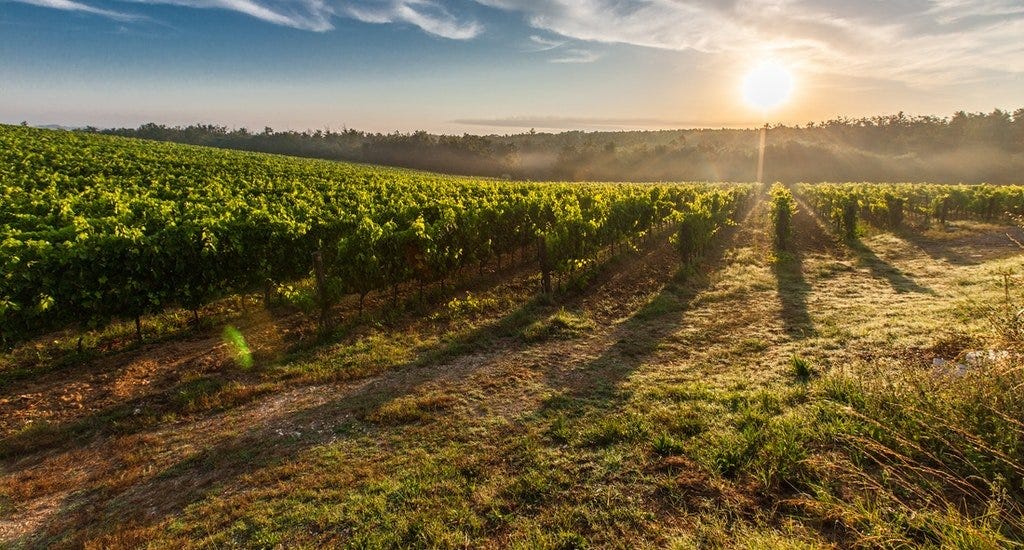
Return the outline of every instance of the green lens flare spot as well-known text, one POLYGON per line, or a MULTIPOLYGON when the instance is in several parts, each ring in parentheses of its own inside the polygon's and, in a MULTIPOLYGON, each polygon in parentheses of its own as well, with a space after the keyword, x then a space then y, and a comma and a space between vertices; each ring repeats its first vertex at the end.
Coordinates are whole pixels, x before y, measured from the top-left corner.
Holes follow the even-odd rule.
POLYGON ((223 338, 225 342, 231 349, 235 361, 238 366, 244 369, 250 369, 253 365, 253 360, 251 352, 247 343, 242 333, 236 328, 232 326, 226 326, 223 333, 223 338))

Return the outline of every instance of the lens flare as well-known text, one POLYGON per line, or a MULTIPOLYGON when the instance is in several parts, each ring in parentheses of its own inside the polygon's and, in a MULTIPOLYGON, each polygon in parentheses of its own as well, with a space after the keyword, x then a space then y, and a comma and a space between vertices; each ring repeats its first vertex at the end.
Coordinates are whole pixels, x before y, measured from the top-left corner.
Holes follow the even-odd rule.
POLYGON ((236 328, 230 325, 225 327, 223 334, 223 338, 226 344, 230 347, 236 363, 241 369, 250 369, 253 365, 253 358, 249 347, 242 333, 236 328))

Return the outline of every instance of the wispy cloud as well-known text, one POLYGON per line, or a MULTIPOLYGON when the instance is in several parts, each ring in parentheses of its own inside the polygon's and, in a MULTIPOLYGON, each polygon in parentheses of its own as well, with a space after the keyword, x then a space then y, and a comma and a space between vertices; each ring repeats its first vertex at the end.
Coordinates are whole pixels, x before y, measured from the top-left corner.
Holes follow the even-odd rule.
MULTIPOLYGON (((273 24, 318 32, 333 30, 337 18, 350 18, 369 23, 408 25, 435 36, 463 41, 480 36, 485 30, 467 1, 519 16, 536 33, 529 37, 530 52, 552 52, 548 62, 583 63, 600 59, 596 44, 622 44, 670 50, 687 50, 749 58, 753 55, 776 55, 791 59, 813 72, 864 75, 922 86, 943 85, 999 74, 1024 74, 1024 3, 1020 0, 923 0, 852 2, 845 0, 115 0, 120 2, 163 4, 234 11, 273 24)), ((140 20, 140 16, 87 4, 93 0, 12 0, 55 9, 88 13, 126 22, 140 20)))
POLYGON ((1024 73, 1024 4, 1019 0, 918 0, 906 2, 851 2, 837 0, 475 0, 480 4, 522 15, 529 26, 572 40, 599 43, 617 43, 671 50, 694 50, 711 54, 776 54, 791 57, 815 71, 857 75, 869 71, 874 76, 921 85, 944 84, 989 73, 1024 73))
POLYGON ((48 8, 67 11, 86 13, 124 22, 128 22, 145 20, 146 18, 142 16, 123 12, 99 8, 71 0, 14 0, 12 1, 48 8))
POLYGON ((933 6, 927 11, 937 16, 938 20, 945 22, 952 22, 969 18, 975 18, 981 16, 990 16, 1003 17, 1024 14, 1024 4, 1016 0, 935 0, 933 6))
POLYGON ((526 50, 529 53, 537 53, 550 52, 555 55, 547 60, 551 63, 570 64, 592 63, 600 59, 603 55, 590 49, 570 45, 571 40, 547 38, 537 35, 530 35, 529 40, 530 44, 526 50))
POLYGON ((475 38, 483 31, 483 26, 475 20, 458 18, 442 5, 428 0, 381 0, 377 1, 352 2, 342 6, 338 13, 369 23, 404 23, 413 25, 428 33, 445 38, 460 40, 475 38))
POLYGON ((334 29, 333 18, 346 17, 368 23, 381 24, 407 24, 418 28, 427 33, 449 39, 472 39, 482 32, 482 26, 474 20, 463 20, 449 12, 444 6, 431 0, 363 0, 359 1, 319 0, 126 0, 147 3, 186 6, 194 8, 223 9, 234 11, 271 23, 316 32, 324 32, 334 29))
POLYGON ((531 46, 529 51, 536 52, 549 51, 558 48, 567 42, 564 40, 557 40, 546 38, 536 35, 531 35, 529 38, 531 46))
MULTIPOLYGON (((453 13, 438 0, 118 0, 126 3, 171 5, 199 9, 220 9, 240 13, 272 24, 316 32, 330 31, 335 28, 333 20, 339 17, 350 18, 369 23, 390 24, 407 24, 432 35, 455 40, 472 39, 483 31, 483 25, 469 17, 463 17, 453 13)), ((146 19, 140 16, 95 7, 72 0, 11 0, 29 4, 63 10, 89 13, 123 21, 134 21, 146 19)))
POLYGON ((551 63, 573 64, 590 63, 597 61, 601 58, 601 54, 595 52, 587 49, 573 48, 563 50, 560 56, 550 59, 551 63))
POLYGON ((201 9, 219 9, 237 12, 273 24, 304 30, 323 32, 334 28, 331 22, 332 13, 330 8, 319 0, 303 0, 299 2, 282 1, 258 2, 254 0, 121 0, 136 3, 173 5, 201 9))

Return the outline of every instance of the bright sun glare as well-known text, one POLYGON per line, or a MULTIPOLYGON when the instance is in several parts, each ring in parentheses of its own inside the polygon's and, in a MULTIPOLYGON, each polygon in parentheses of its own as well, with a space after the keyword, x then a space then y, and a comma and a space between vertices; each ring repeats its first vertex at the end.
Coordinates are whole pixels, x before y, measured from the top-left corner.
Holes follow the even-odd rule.
POLYGON ((749 105, 762 111, 766 111, 777 108, 787 101, 792 93, 794 85, 793 77, 790 71, 783 65, 775 61, 764 61, 748 72, 743 81, 742 90, 744 99, 749 105))

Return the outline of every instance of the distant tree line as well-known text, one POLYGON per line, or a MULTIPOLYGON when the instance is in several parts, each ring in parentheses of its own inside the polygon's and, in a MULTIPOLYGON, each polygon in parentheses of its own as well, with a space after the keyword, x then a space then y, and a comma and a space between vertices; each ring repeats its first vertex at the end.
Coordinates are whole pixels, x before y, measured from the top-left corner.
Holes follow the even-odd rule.
MULTIPOLYGON (((268 127, 259 132, 214 125, 166 126, 149 123, 139 127, 86 131, 223 148, 408 167, 446 173, 539 180, 661 181, 674 180, 714 180, 747 181, 754 179, 759 129, 703 129, 655 131, 530 133, 500 136, 436 135, 425 132, 381 134, 352 130, 276 131, 268 127)), ((795 126, 776 125, 770 128, 765 178, 774 181, 899 181, 1024 183, 1024 108, 1011 112, 996 109, 990 113, 958 112, 949 117, 894 115, 859 118, 841 118, 795 126)))

